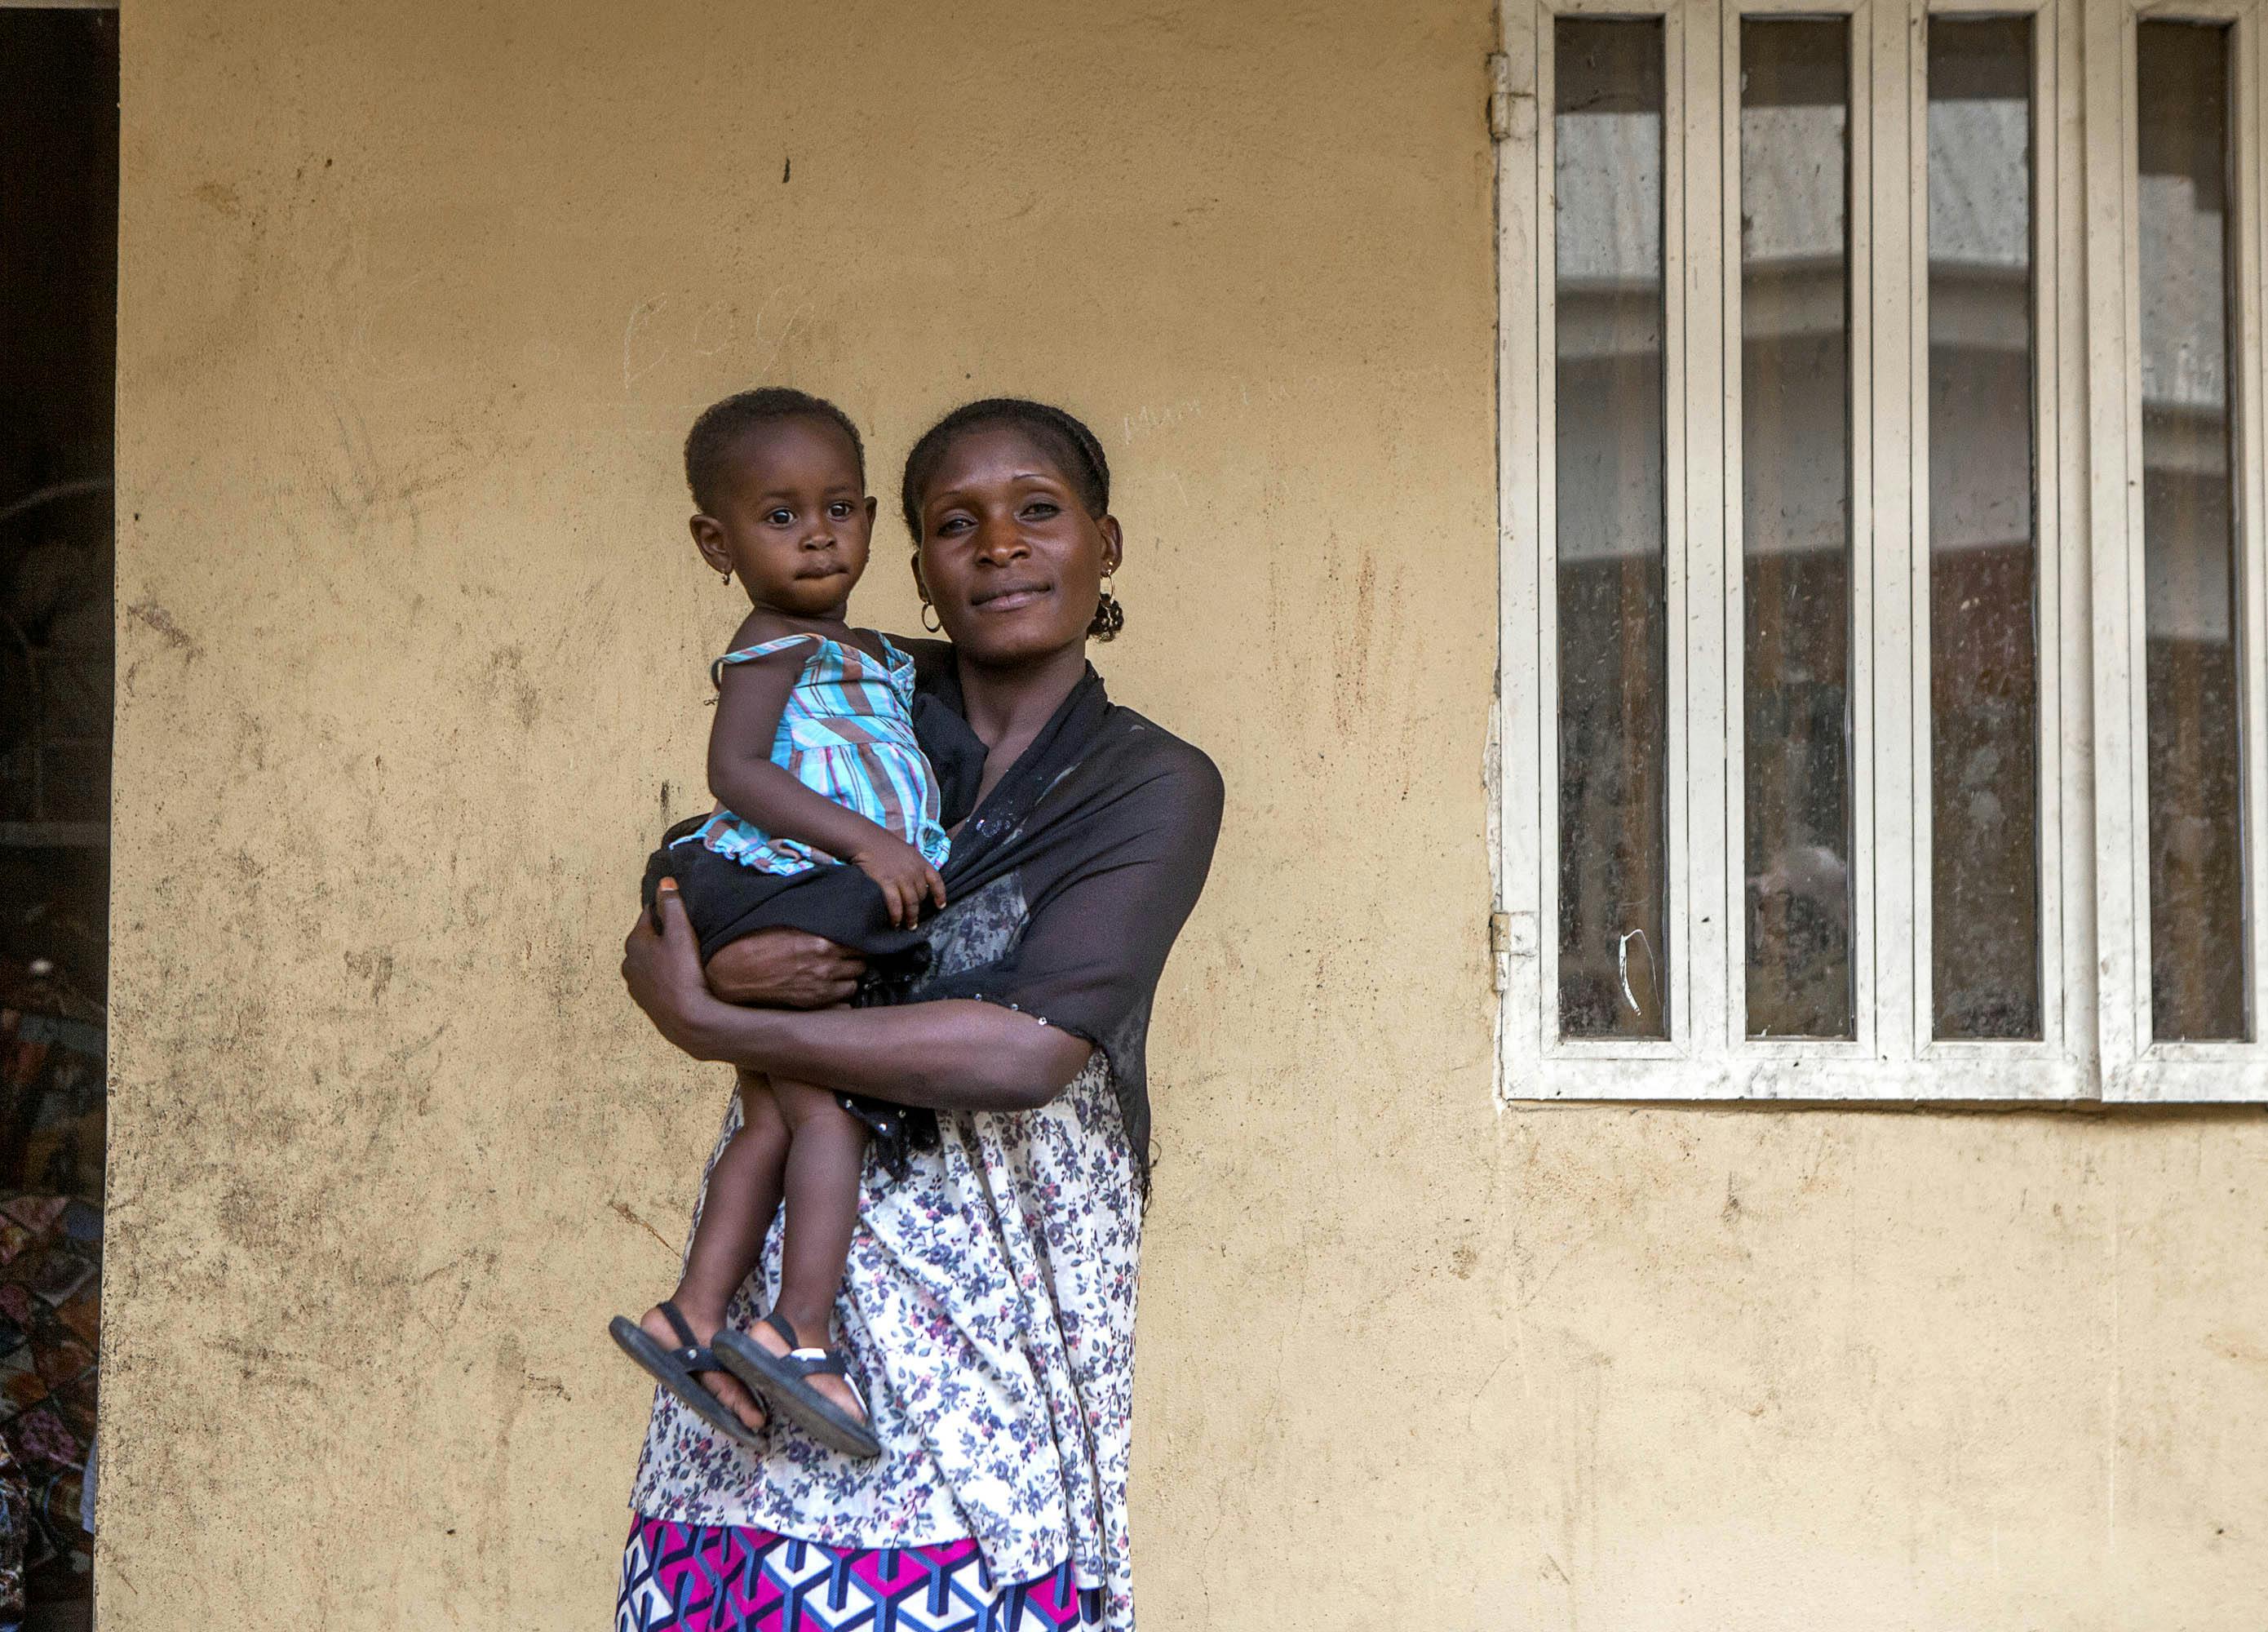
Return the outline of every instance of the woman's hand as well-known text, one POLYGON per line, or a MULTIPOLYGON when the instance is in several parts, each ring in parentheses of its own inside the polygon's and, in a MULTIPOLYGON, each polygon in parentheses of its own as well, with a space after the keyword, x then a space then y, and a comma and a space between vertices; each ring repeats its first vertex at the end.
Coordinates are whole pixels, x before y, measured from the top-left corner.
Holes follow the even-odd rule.
POLYGON ((703 1052, 704 1023, 720 1005, 704 980, 697 944, 674 880, 664 879, 658 889, 656 908, 662 927, 657 933, 651 914, 642 912, 625 942, 622 972, 630 996, 666 1039, 696 1058, 711 1057, 703 1052))
POLYGON ((858 955, 819 935, 783 927, 756 931, 722 948, 709 960, 706 969, 708 989, 727 1003, 801 1009, 824 1008, 849 1001, 866 965, 858 955))

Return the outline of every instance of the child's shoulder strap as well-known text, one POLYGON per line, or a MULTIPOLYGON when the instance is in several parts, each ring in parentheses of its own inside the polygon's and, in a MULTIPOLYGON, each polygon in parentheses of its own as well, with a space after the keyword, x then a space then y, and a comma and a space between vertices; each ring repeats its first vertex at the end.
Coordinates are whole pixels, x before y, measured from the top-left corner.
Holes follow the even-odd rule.
POLYGON ((825 637, 811 631, 802 631, 727 652, 711 664, 711 683, 720 685, 724 671, 727 667, 762 660, 784 653, 806 642, 814 643, 814 652, 806 654, 806 661, 829 643, 825 637))

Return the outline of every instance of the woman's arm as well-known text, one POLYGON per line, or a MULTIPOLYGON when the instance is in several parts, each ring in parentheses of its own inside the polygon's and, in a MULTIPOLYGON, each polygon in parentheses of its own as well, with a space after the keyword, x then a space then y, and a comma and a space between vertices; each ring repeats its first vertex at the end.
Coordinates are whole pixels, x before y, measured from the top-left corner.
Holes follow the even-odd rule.
POLYGON ((1087 1041, 994 1004, 966 1000, 914 1003, 894 1008, 804 1011, 747 1008, 719 1001, 708 989, 691 930, 674 883, 665 881, 656 904, 664 926, 659 934, 643 912, 625 943, 622 973, 631 995, 666 1038, 696 1058, 729 1062, 900 1104, 942 1110, 1020 1111, 1047 1104, 1075 1078, 1093 1052, 1087 1041))

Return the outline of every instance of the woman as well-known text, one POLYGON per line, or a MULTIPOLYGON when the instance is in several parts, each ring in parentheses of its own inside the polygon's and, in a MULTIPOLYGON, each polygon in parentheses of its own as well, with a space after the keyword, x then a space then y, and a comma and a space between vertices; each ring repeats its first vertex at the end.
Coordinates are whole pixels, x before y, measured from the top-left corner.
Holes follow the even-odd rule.
MULTIPOLYGON (((952 644, 913 642, 937 732, 962 734, 963 786, 947 774, 950 905, 931 927, 931 965, 901 1006, 842 1009, 861 969, 843 949, 790 931, 769 931, 722 949, 704 971, 674 894, 664 892, 659 933, 643 914, 625 945, 625 982, 662 1034, 690 1054, 935 1111, 939 1136, 897 1178, 870 1163, 837 1320, 865 1388, 881 1458, 857 1463, 777 1432, 764 1452, 745 1453, 665 1394, 659 1395, 637 1482, 617 1627, 642 1632, 800 1632, 872 1606, 870 1625, 1016 1631, 1133 1624, 1126 1504, 1135 1281, 1149 1127, 1143 1043, 1159 971, 1202 886, 1219 826, 1222 784, 1205 755, 1108 700, 1084 652, 1123 620, 1106 586, 1122 555, 1101 447, 1075 418, 1034 402, 972 402, 932 427, 910 454, 902 491, 921 593, 952 644)), ((757 1306, 744 1290, 727 1323, 746 1331, 757 1306)), ((764 1276, 777 1279, 776 1233, 764 1276)))

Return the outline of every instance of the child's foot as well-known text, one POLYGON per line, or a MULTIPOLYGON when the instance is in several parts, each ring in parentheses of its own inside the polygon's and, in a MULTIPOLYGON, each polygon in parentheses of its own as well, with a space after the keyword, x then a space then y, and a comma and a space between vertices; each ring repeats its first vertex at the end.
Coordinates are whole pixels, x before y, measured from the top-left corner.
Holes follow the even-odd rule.
MULTIPOLYGON (((866 1413, 857 1394, 843 1376, 819 1372, 806 1378, 808 1386, 861 1425, 867 1422, 866 1413)), ((788 1343, 768 1321, 759 1320, 748 1335, 751 1340, 775 1356, 784 1357, 790 1351, 788 1343)), ((818 1349, 826 1348, 828 1333, 823 1327, 814 1332, 798 1324, 798 1347, 818 1349)))
MULTIPOLYGON (((740 1380, 725 1370, 711 1370, 696 1373, 696 1380, 706 1388, 752 1432, 760 1431, 767 1425, 768 1415, 755 1397, 740 1380)), ((638 1322, 641 1329, 666 1348, 676 1349, 681 1341, 659 1305, 647 1311, 638 1322)), ((722 1322, 703 1311, 689 1310, 681 1301, 678 1308, 699 1344, 711 1345, 722 1322)))

